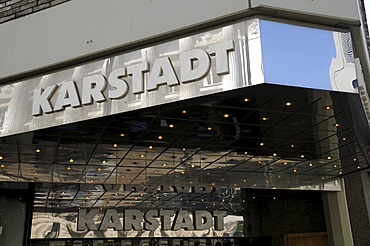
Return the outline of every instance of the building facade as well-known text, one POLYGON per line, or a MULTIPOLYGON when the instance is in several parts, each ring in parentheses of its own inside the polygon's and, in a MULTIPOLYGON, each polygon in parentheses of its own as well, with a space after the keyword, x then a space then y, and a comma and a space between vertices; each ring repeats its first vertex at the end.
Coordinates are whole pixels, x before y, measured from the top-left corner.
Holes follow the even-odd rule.
POLYGON ((362 1, 337 0, 334 8, 332 1, 285 0, 278 3, 270 0, 136 1, 91 0, 53 1, 8 0, 0 2, 0 174, 0 245, 123 245, 127 246, 146 245, 187 246, 210 245, 262 245, 267 246, 318 245, 367 245, 370 240, 370 180, 369 173, 370 159, 369 61, 367 24, 362 1))

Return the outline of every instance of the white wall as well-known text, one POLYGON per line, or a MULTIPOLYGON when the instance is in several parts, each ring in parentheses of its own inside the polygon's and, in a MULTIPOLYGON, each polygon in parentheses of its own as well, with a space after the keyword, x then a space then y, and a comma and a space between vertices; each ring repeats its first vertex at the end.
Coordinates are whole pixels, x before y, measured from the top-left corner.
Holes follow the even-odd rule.
POLYGON ((314 15, 326 16, 345 21, 353 21, 358 19, 356 0, 335 0, 335 7, 332 6, 334 0, 214 0, 91 0, 74 0, 0 25, 0 80, 5 78, 57 64, 118 47, 123 46, 164 34, 239 13, 248 12, 250 1, 253 7, 270 5, 274 8, 289 9, 299 13, 303 12, 314 15))

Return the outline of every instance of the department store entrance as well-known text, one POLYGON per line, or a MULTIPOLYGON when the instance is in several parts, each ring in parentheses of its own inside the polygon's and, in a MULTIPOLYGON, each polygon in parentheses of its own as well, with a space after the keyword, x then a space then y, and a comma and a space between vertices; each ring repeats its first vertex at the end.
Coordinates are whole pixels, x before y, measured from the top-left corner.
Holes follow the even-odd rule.
POLYGON ((365 153, 368 133, 367 126, 357 125, 351 119, 363 119, 364 115, 357 107, 360 103, 358 95, 354 94, 271 85, 266 84, 202 97, 101 118, 44 129, 3 138, 0 147, 6 155, 1 157, 3 182, 32 182, 34 195, 32 223, 29 242, 33 245, 172 245, 249 245, 284 245, 284 234, 326 232, 325 218, 322 197, 327 192, 341 191, 339 177, 369 166, 365 153), (202 218, 195 224, 197 210, 202 218), (163 223, 169 223, 169 227, 162 228, 163 223), (127 210, 134 214, 126 217, 127 210), (222 215, 223 220, 216 220, 222 215))

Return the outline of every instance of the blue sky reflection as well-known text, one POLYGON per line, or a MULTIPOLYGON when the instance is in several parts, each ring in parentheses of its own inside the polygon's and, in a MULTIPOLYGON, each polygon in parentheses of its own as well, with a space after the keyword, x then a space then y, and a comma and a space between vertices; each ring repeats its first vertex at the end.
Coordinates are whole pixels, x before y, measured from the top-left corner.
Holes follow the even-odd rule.
POLYGON ((274 22, 264 20, 260 20, 260 25, 265 82, 284 85, 306 87, 319 89, 332 90, 329 71, 332 60, 336 55, 335 45, 332 31, 323 30, 274 22))

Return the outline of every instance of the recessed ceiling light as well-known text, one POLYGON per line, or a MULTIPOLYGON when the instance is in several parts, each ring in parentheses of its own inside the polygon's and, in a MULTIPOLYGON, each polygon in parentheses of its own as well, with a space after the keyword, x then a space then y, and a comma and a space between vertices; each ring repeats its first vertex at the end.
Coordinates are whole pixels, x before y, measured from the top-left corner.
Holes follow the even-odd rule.
POLYGON ((36 153, 40 153, 41 151, 38 147, 35 151, 36 153))
POLYGON ((146 157, 144 156, 146 155, 143 154, 139 155, 141 158, 146 157))
POLYGON ((224 114, 225 119, 226 118, 230 116, 229 114, 224 114))
POLYGON ((163 136, 158 136, 158 139, 161 139, 159 140, 163 139, 163 136))
POLYGON ((328 156, 327 159, 330 160, 333 158, 330 156, 328 156))
POLYGON ((291 106, 293 104, 290 102, 286 102, 285 106, 286 105, 287 106, 291 106))
POLYGON ((212 130, 212 127, 208 127, 207 130, 210 130, 208 131, 212 130))
POLYGON ((116 147, 114 148, 118 147, 118 144, 114 143, 116 144, 113 144, 113 147, 116 147))
POLYGON ((278 155, 275 153, 273 153, 274 158, 276 156, 278 155))
POLYGON ((5 166, 3 163, 0 167, 2 168, 6 167, 5 166))
POLYGON ((0 155, 0 160, 4 159, 2 158, 4 157, 0 155))
POLYGON ((153 146, 151 145, 147 147, 150 149, 153 149, 153 146))
POLYGON ((106 160, 102 160, 101 162, 102 164, 106 164, 108 162, 106 160))
POLYGON ((71 158, 69 161, 70 162, 74 162, 74 159, 71 158))
POLYGON ((264 121, 267 121, 268 119, 269 118, 265 117, 261 119, 264 121))
POLYGON ((341 139, 344 141, 346 141, 346 138, 344 137, 341 139))
POLYGON ((289 163, 285 162, 282 164, 286 165, 289 163))
POLYGON ((185 110, 183 110, 182 113, 185 114, 188 112, 185 110))
POLYGON ((258 145, 263 146, 264 146, 264 143, 262 142, 258 145))
POLYGON ((123 133, 122 133, 118 136, 123 137, 126 135, 123 133))
POLYGON ((311 163, 307 164, 310 166, 313 166, 313 164, 311 163))
POLYGON ((99 171, 103 170, 99 167, 99 168, 96 169, 99 171))
POLYGON ((325 109, 328 110, 332 108, 330 106, 326 106, 325 109))
POLYGON ((299 157, 303 158, 306 156, 302 155, 299 157))
POLYGON ((334 124, 334 126, 339 127, 340 125, 341 124, 338 123, 334 124))
POLYGON ((185 171, 181 171, 181 174, 185 174, 185 171))
POLYGON ((174 128, 174 125, 173 124, 169 124, 170 129, 171 128, 174 128))
POLYGON ((68 166, 66 169, 69 170, 72 168, 68 166))
POLYGON ((163 163, 162 166, 167 166, 167 163, 163 163))
POLYGON ((248 98, 244 98, 244 102, 249 102, 251 100, 248 98))

